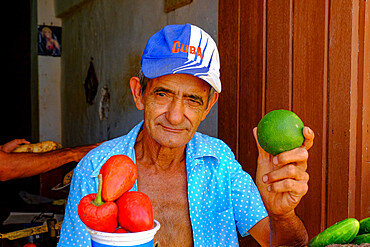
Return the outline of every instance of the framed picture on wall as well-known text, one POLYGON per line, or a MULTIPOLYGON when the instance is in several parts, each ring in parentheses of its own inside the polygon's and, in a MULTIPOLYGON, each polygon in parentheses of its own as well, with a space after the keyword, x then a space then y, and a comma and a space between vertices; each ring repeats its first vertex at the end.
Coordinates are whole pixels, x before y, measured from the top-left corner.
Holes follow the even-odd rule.
POLYGON ((60 57, 61 55, 61 27, 52 26, 40 25, 38 27, 38 55, 49 56, 60 57))

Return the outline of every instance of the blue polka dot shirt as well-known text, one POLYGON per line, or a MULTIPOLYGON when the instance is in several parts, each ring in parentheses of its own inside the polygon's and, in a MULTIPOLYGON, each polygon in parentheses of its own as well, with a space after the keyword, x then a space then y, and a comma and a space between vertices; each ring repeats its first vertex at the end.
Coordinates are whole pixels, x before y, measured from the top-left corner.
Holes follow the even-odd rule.
MULTIPOLYGON (((243 170, 229 147, 220 140, 197 132, 186 147, 186 165, 188 184, 188 196, 190 216, 193 233, 194 246, 208 247, 213 246, 238 246, 237 230, 243 236, 249 235, 248 230, 267 215, 266 211, 257 188, 250 175, 243 170)), ((78 203, 82 197, 88 194, 98 192, 98 176, 101 167, 109 157, 119 154, 126 154, 136 163, 134 146, 138 134, 143 124, 143 120, 130 131, 127 135, 105 142, 88 153, 79 163, 74 171, 67 203, 58 247, 74 246, 91 247, 89 235, 77 212, 78 203)), ((131 189, 137 191, 137 184, 131 189)))

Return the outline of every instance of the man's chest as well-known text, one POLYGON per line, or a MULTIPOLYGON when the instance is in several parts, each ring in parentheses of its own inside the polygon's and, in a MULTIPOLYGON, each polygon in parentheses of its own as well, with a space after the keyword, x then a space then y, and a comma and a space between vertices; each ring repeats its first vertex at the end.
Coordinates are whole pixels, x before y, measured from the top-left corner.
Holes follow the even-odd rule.
POLYGON ((185 168, 175 172, 160 172, 150 169, 146 169, 138 163, 139 172, 138 179, 138 190, 147 194, 150 198, 153 204, 154 218, 160 222, 161 227, 157 234, 154 241, 158 241, 161 247, 166 246, 193 246, 192 233, 189 212, 187 186, 187 181, 185 168))

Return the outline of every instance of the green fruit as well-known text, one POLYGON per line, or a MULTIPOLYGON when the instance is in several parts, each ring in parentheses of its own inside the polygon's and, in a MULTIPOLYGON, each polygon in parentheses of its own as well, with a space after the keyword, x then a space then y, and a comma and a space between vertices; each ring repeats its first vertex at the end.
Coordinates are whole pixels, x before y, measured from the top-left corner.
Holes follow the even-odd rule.
POLYGON ((370 233, 370 217, 366 218, 365 218, 361 220, 360 221, 360 225, 359 234, 361 234, 370 233))
POLYGON ((294 113, 290 111, 281 109, 282 110, 275 110, 268 113, 262 118, 257 127, 257 137, 259 144, 266 152, 275 156, 281 152, 288 151, 301 146, 304 140, 303 131, 304 124, 298 116, 294 113))
POLYGON ((359 245, 363 243, 370 243, 370 233, 368 233, 366 234, 358 235, 353 239, 352 244, 356 244, 359 245))
POLYGON ((322 247, 333 244, 346 244, 351 242, 356 236, 359 230, 359 223, 357 219, 353 218, 347 218, 329 227, 310 240, 307 247, 322 247))

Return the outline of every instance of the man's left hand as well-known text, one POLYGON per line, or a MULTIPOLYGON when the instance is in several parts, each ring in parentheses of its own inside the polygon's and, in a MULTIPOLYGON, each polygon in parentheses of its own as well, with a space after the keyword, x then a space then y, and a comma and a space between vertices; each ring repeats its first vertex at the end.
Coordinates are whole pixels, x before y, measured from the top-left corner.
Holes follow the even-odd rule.
POLYGON ((306 171, 307 167, 308 151, 313 145, 314 133, 309 127, 304 127, 303 132, 305 139, 303 144, 301 147, 272 156, 263 150, 258 143, 257 136, 257 128, 254 128, 253 132, 258 148, 259 153, 256 178, 256 183, 267 210, 270 216, 283 216, 293 212, 295 208, 299 203, 302 197, 307 193, 309 176, 306 171))

